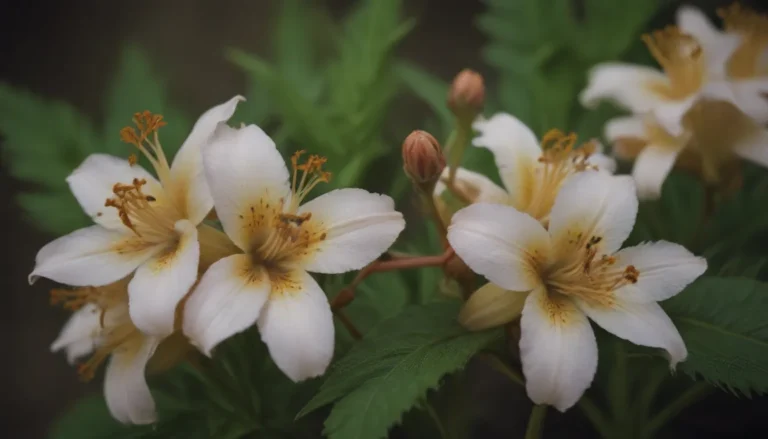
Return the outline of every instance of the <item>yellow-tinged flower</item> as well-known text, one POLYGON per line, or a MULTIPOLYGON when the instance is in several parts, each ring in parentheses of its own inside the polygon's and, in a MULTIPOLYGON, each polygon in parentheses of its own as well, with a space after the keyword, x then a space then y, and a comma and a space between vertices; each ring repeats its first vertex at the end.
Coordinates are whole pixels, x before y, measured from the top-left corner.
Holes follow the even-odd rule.
MULTIPOLYGON (((46 245, 37 254, 35 267, 29 278, 31 282, 42 276, 72 286, 99 286, 109 284, 136 272, 128 286, 130 316, 136 326, 146 333, 163 337, 173 332, 177 305, 197 279, 200 250, 197 227, 211 210, 213 203, 202 168, 201 148, 218 124, 230 118, 242 97, 237 96, 225 103, 212 108, 201 116, 170 166, 159 143, 158 129, 165 124, 161 116, 145 112, 134 116, 135 128, 127 127, 120 132, 122 140, 134 145, 154 167, 158 179, 136 164, 135 155, 128 160, 104 154, 92 154, 66 179, 71 190, 83 209, 97 225, 78 230, 46 245)), ((206 236, 215 232, 205 231, 206 236)))
POLYGON ((754 47, 752 36, 761 33, 752 30, 760 26, 744 25, 743 22, 753 22, 743 18, 744 14, 731 13, 727 16, 739 15, 740 19, 732 18, 734 28, 751 29, 740 34, 736 32, 722 33, 713 28, 701 11, 684 6, 678 13, 678 26, 670 26, 643 36, 643 40, 663 71, 644 66, 613 62, 599 64, 590 71, 588 87, 580 95, 581 104, 592 107, 602 100, 611 100, 635 114, 652 113, 660 125, 673 136, 680 136, 684 130, 682 122, 687 112, 702 99, 727 101, 759 123, 768 122, 768 102, 762 94, 768 92, 768 77, 747 77, 739 73, 746 69, 733 65, 740 64, 742 47, 754 47))
POLYGON ((251 125, 236 130, 220 123, 212 140, 203 150, 204 164, 217 214, 225 232, 241 251, 213 264, 205 273, 184 306, 183 331, 203 353, 210 355, 213 348, 222 341, 256 323, 274 361, 287 376, 296 381, 322 374, 330 362, 334 347, 334 329, 330 306, 323 291, 308 272, 340 273, 361 268, 374 260, 392 244, 404 227, 404 221, 390 197, 356 189, 335 190, 302 204, 310 190, 331 176, 323 170, 324 158, 312 155, 303 163, 300 151, 291 160, 293 171, 291 176, 273 142, 258 126, 251 125))
POLYGON ((146 335, 139 331, 130 319, 128 308, 128 279, 100 287, 85 287, 73 290, 52 290, 52 301, 75 311, 51 347, 51 351, 65 350, 70 363, 74 363, 77 359, 92 354, 91 358, 79 366, 79 371, 83 379, 89 380, 93 377, 96 370, 103 362, 109 359, 106 369, 104 388, 106 401, 111 414, 122 423, 147 424, 156 421, 155 405, 145 378, 145 371, 149 363, 158 361, 165 365, 176 364, 188 351, 189 345, 181 337, 173 336, 161 341, 161 337, 146 335))
POLYGON ((703 180, 711 184, 721 185, 726 182, 727 175, 740 157, 768 168, 768 130, 748 117, 728 102, 703 100, 696 104, 682 119, 684 130, 679 136, 674 136, 665 131, 651 115, 622 117, 611 120, 606 124, 605 138, 614 144, 613 152, 618 158, 635 160, 632 174, 637 186, 638 196, 642 199, 655 199, 660 197, 663 183, 674 165, 692 171, 701 176, 703 180))
POLYGON ((448 232, 448 240, 457 253, 474 271, 487 277, 491 283, 476 291, 466 303, 460 315, 460 322, 471 330, 478 330, 510 322, 522 314, 520 350, 528 395, 536 404, 550 404, 563 411, 574 405, 591 383, 597 367, 597 344, 588 318, 615 335, 640 345, 661 348, 667 352, 672 367, 687 357, 685 344, 672 322, 657 303, 675 295, 707 269, 706 260, 693 255, 680 245, 662 241, 618 250, 633 228, 638 205, 632 178, 611 176, 605 173, 587 172, 570 176, 560 191, 552 209, 548 231, 536 219, 509 206, 484 203, 474 204, 456 213, 448 232))
MULTIPOLYGON (((463 194, 465 203, 487 202, 507 204, 534 217, 546 225, 552 205, 563 182, 570 175, 584 171, 603 171, 611 173, 616 169, 614 160, 602 154, 600 145, 590 142, 576 149, 576 134, 565 134, 556 130, 549 131, 539 143, 533 132, 519 120, 507 113, 500 113, 487 120, 481 119, 476 121, 473 127, 481 134, 472 141, 475 146, 487 148, 493 153, 504 188, 500 187, 483 175, 461 168, 457 169, 453 192, 463 194)), ((435 196, 439 198, 445 190, 448 173, 447 169, 435 190, 435 196)))

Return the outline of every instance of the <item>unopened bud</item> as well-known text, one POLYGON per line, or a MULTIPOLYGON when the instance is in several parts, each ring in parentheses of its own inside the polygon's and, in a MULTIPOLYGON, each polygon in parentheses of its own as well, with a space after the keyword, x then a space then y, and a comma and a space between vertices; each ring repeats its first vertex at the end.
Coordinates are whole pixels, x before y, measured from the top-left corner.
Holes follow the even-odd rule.
POLYGON ((469 69, 464 69, 455 77, 451 86, 448 96, 447 104, 450 110, 459 118, 473 120, 482 110, 485 99, 485 90, 483 78, 479 73, 469 69))
POLYGON ((438 141, 430 134, 424 131, 416 130, 411 133, 405 140, 402 146, 402 154, 404 166, 404 170, 409 177, 418 185, 427 185, 436 183, 446 165, 446 161, 438 141))

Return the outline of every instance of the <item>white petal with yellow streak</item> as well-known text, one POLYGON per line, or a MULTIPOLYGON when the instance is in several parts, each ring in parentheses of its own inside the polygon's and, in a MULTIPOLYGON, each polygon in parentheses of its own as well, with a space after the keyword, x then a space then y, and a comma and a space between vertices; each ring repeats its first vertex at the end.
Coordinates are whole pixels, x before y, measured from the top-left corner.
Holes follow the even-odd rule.
POLYGON ((638 201, 634 184, 629 176, 615 176, 593 171, 585 171, 573 175, 567 178, 557 196, 550 215, 549 232, 558 255, 566 255, 591 239, 601 254, 613 254, 629 235, 634 225, 638 208, 638 201))
POLYGON ((571 300, 563 296, 550 297, 542 287, 528 295, 522 314, 521 324, 520 355, 526 382, 526 390, 529 397, 534 403, 551 405, 563 412, 575 404, 590 385, 596 372, 598 360, 597 343, 592 329, 586 316, 575 306, 571 300))
POLYGON ((480 118, 473 124, 473 128, 481 134, 472 141, 475 146, 487 148, 493 153, 502 180, 509 195, 510 203, 514 206, 520 206, 527 202, 526 196, 531 190, 531 186, 535 184, 534 175, 540 157, 542 153, 539 143, 534 133, 522 122, 510 114, 499 113, 486 120, 480 118))
MULTIPOLYGON (((456 169, 454 184, 456 188, 469 197, 472 202, 483 202, 503 204, 509 204, 509 196, 505 189, 499 186, 483 174, 472 171, 465 168, 460 167, 456 169)), ((449 177, 450 169, 446 168, 442 173, 441 178, 435 186, 434 195, 438 197, 442 195, 447 188, 445 182, 449 177)))
POLYGON ((50 348, 52 352, 56 352, 62 349, 66 351, 67 359, 70 364, 74 364, 75 361, 91 353, 94 349, 101 331, 101 310, 95 304, 89 303, 73 313, 62 329, 50 348))
POLYGON ((44 246, 37 254, 35 268, 29 276, 29 282, 33 283, 40 277, 45 277, 60 283, 76 286, 99 286, 108 284, 127 276, 146 260, 163 248, 159 245, 147 243, 131 233, 123 233, 109 230, 98 225, 81 229, 59 238, 44 246))
POLYGON ((348 188, 335 190, 322 195, 300 207, 298 214, 310 213, 311 218, 306 225, 323 231, 324 239, 314 241, 307 250, 311 253, 303 261, 303 268, 311 272, 326 273, 341 273, 362 268, 377 258, 391 246, 405 226, 405 222, 401 213, 394 210, 394 201, 389 196, 371 193, 361 189, 348 188))
POLYGON ((594 108, 602 101, 611 101, 633 113, 644 113, 652 110, 664 103, 664 98, 652 91, 651 84, 667 83, 667 78, 663 73, 653 68, 637 65, 610 62, 599 64, 592 68, 588 75, 588 86, 580 93, 579 100, 585 107, 594 108))
POLYGON ((618 299, 612 307, 594 306, 582 301, 577 301, 578 306, 587 316, 604 329, 621 338, 642 346, 661 348, 667 352, 671 368, 675 368, 678 362, 684 361, 687 356, 687 349, 678 331, 671 320, 659 305, 655 302, 641 303, 618 299))
POLYGON ((66 179, 70 189, 84 211, 88 215, 98 224, 108 229, 127 232, 128 230, 119 218, 117 209, 113 207, 105 207, 105 201, 114 196, 113 188, 116 183, 131 184, 134 179, 146 180, 147 184, 142 187, 142 192, 146 195, 151 195, 157 200, 163 200, 163 189, 158 181, 148 172, 139 165, 131 166, 127 160, 106 154, 92 154, 85 159, 66 179))
POLYGON ((545 229, 535 219, 508 206, 480 203, 466 207, 455 214, 448 231, 448 240, 457 254, 473 271, 486 277, 492 282, 505 289, 517 291, 528 291, 539 285, 541 281, 538 271, 539 267, 546 263, 550 253, 550 239, 545 229))
POLYGON ((620 269, 630 265, 635 267, 639 273, 636 283, 626 285, 618 289, 615 293, 619 299, 642 303, 662 301, 674 296, 706 271, 707 267, 706 259, 694 255, 684 247, 675 243, 664 241, 658 241, 651 243, 644 243, 621 250, 615 254, 616 262, 614 266, 620 269))
POLYGON ((208 186, 203 166, 202 149, 211 138, 219 123, 226 122, 234 113, 239 102, 244 101, 244 97, 238 95, 224 103, 213 107, 202 114, 193 127, 189 135, 182 145, 174 158, 171 168, 168 191, 173 196, 183 217, 190 220, 193 224, 197 224, 203 220, 213 206, 213 201, 208 186))
POLYGON ((197 229, 189 220, 180 220, 175 225, 178 241, 169 243, 167 248, 151 258, 139 267, 128 286, 129 300, 129 310, 131 319, 137 328, 148 335, 167 336, 173 332, 177 305, 184 297, 197 279, 198 264, 200 253, 200 248, 197 237, 197 229))
POLYGON ((238 254, 223 258, 209 268, 191 294, 184 307, 183 332, 204 354, 210 356, 213 348, 221 342, 233 335, 243 331, 253 325, 259 316, 270 292, 270 281, 264 267, 253 265, 249 255, 238 254))
POLYGON ((334 327, 332 313, 325 294, 317 283, 308 273, 301 271, 294 271, 281 280, 273 280, 270 298, 258 320, 258 324, 262 339, 268 347, 271 357, 279 368, 294 382, 322 375, 332 359, 334 348, 334 327))
POLYGON ((105 396, 110 413, 119 421, 125 424, 149 424, 155 422, 157 418, 154 401, 145 378, 145 371, 147 363, 154 353, 159 343, 159 339, 152 337, 141 337, 140 339, 132 340, 113 353, 106 368, 104 383, 105 396))
POLYGON ((661 146, 650 144, 643 149, 636 159, 633 168, 632 173, 637 189, 637 196, 642 200, 651 200, 661 198, 663 184, 673 167, 678 155, 679 151, 668 146, 661 146))
POLYGON ((250 125, 236 130, 222 123, 217 128, 211 141, 203 149, 203 157, 206 174, 213 199, 217 215, 225 231, 232 241, 242 249, 247 251, 254 234, 264 225, 259 223, 260 215, 269 213, 269 209, 275 209, 282 198, 288 204, 290 197, 289 174, 284 161, 271 139, 258 126, 250 125))
POLYGON ((466 328, 473 331, 481 330, 506 324, 520 316, 528 293, 506 290, 492 283, 488 283, 473 293, 463 306, 458 317, 459 322, 466 328))

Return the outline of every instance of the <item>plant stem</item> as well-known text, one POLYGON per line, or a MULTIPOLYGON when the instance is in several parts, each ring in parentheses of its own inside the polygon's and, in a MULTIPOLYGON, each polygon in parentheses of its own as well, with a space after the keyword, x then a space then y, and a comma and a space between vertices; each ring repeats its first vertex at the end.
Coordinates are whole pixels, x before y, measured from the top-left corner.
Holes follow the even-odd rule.
POLYGON ((434 423, 439 432, 441 439, 448 439, 449 436, 438 414, 432 405, 428 401, 424 400, 423 403, 425 409, 434 423))
POLYGON ((637 399, 637 403, 634 407, 633 412, 637 413, 640 417, 640 419, 646 419, 652 406, 654 400, 659 388, 669 374, 669 372, 665 365, 652 368, 649 376, 641 392, 637 399))
POLYGON ((432 191, 428 193, 424 191, 419 191, 419 195, 423 205, 427 207, 429 213, 438 229, 443 247, 446 248, 449 246, 447 239, 447 228, 436 205, 432 191))
POLYGON ((490 366, 503 374, 512 381, 520 386, 525 387, 525 383, 523 379, 517 372, 513 370, 499 358, 495 354, 486 353, 481 356, 487 360, 488 360, 490 366))
POLYGON ((579 406, 600 436, 604 438, 608 438, 612 437, 612 431, 609 423, 604 414, 594 403, 591 399, 584 395, 577 404, 579 406))
POLYGON ((446 147, 446 154, 448 158, 449 174, 448 181, 452 184, 455 180, 455 176, 459 165, 463 156, 464 151, 471 135, 471 120, 464 121, 457 118, 454 130, 449 136, 446 147))
POLYGON ((545 418, 547 406, 545 405, 534 405, 532 411, 530 415, 529 420, 526 431, 525 439, 540 439, 543 429, 543 422, 545 418))
MULTIPOLYGON (((614 350, 615 356, 612 373, 610 378, 609 399, 614 419, 618 427, 620 428, 628 423, 628 391, 627 360, 626 355, 622 340, 616 338, 614 341, 614 350)), ((628 427, 625 431, 629 431, 628 427)))
POLYGON ((643 433, 643 437, 650 438, 655 437, 656 432, 668 422, 686 408, 710 393, 715 389, 706 382, 697 382, 655 415, 646 425, 643 433))
POLYGON ((359 340, 363 338, 361 333, 352 322, 341 309, 338 309, 333 311, 336 316, 355 340, 359 340))

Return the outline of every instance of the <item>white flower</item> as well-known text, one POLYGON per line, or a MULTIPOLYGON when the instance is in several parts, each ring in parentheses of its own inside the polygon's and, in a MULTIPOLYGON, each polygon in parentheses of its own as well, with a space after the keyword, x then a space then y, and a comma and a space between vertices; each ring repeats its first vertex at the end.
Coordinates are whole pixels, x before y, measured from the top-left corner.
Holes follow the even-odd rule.
POLYGON ((307 271, 322 273, 339 273, 361 268, 375 259, 391 245, 404 227, 402 215, 396 212, 391 198, 357 189, 334 190, 300 206, 307 193, 320 182, 327 181, 329 175, 321 169, 325 159, 311 155, 306 163, 299 163, 301 151, 292 157, 293 175, 289 173, 274 143, 259 127, 252 125, 239 129, 220 124, 211 143, 204 148, 204 163, 217 214, 226 233, 243 252, 221 259, 207 270, 185 305, 183 331, 207 356, 218 343, 256 323, 274 361, 287 376, 296 381, 322 374, 331 360, 334 347, 334 329, 330 307, 323 291, 307 271))
POLYGON ((765 95, 768 91, 768 16, 760 15, 753 11, 735 3, 718 11, 724 22, 725 31, 718 30, 699 9, 689 6, 680 7, 677 14, 677 21, 680 29, 696 38, 705 53, 712 53, 716 59, 723 60, 723 64, 719 68, 728 82, 733 94, 733 99, 739 108, 760 124, 768 122, 768 99, 765 95))
POLYGON ((632 174, 635 181, 640 199, 655 199, 660 197, 663 183, 674 165, 686 168, 701 175, 704 180, 712 184, 720 184, 725 171, 731 163, 740 157, 768 168, 768 131, 747 117, 731 104, 720 101, 714 102, 702 101, 683 118, 684 131, 679 136, 672 136, 656 123, 652 115, 621 117, 610 120, 605 126, 605 138, 614 144, 613 152, 617 157, 635 160, 632 174))
POLYGON ((548 231, 535 219, 508 206, 489 204, 474 204, 456 213, 448 233, 448 240, 457 253, 474 271, 487 277, 493 284, 478 290, 470 297, 460 315, 460 321, 470 329, 475 330, 506 323, 516 318, 522 308, 520 351, 528 396, 537 404, 550 404, 563 411, 574 405, 591 383, 597 367, 597 344, 587 317, 613 334, 637 344, 666 349, 672 367, 686 358, 687 350, 675 326, 657 303, 675 295, 706 270, 706 261, 693 255, 680 245, 661 241, 618 250, 634 225, 638 204, 631 178, 592 172, 572 175, 560 190, 552 210, 548 231))
POLYGON ((79 366, 79 372, 85 380, 91 379, 99 365, 109 358, 105 376, 104 389, 107 405, 113 417, 125 424, 148 424, 156 421, 155 405, 145 378, 145 368, 158 347, 161 338, 142 334, 132 323, 128 311, 127 280, 119 282, 98 288, 87 287, 74 290, 53 290, 52 297, 69 307, 77 309, 52 345, 52 351, 65 350, 70 363, 93 352, 92 358, 79 366))
MULTIPOLYGON (((481 134, 472 141, 475 146, 487 148, 493 153, 504 188, 500 187, 483 175, 461 168, 457 169, 454 185, 454 191, 465 195, 465 203, 486 202, 507 204, 536 218, 546 224, 554 199, 565 178, 575 173, 590 170, 599 170, 611 173, 615 170, 615 161, 601 153, 602 145, 591 143, 575 149, 576 138, 574 134, 567 135, 555 130, 546 134, 540 143, 530 129, 518 119, 506 113, 499 113, 487 120, 479 118, 472 127, 481 134)), ((439 197, 446 190, 445 181, 450 170, 446 169, 435 190, 435 196, 439 197)))
MULTIPOLYGON (((761 105, 754 103, 760 98, 761 83, 751 84, 741 88, 734 88, 725 71, 726 62, 736 50, 738 39, 732 36, 715 44, 704 44, 697 39, 698 35, 691 35, 673 25, 643 37, 651 53, 663 69, 663 73, 651 67, 614 62, 599 64, 590 71, 587 88, 580 94, 580 100, 586 107, 592 107, 602 100, 611 100, 635 114, 652 113, 663 128, 675 137, 683 133, 682 119, 694 105, 702 99, 721 100, 734 104, 742 111, 759 121, 763 117, 761 105)), ((767 112, 763 121, 768 121, 767 112)))
POLYGON ((161 116, 152 115, 148 112, 136 114, 134 121, 139 129, 126 128, 120 133, 123 140, 134 144, 154 166, 160 181, 133 161, 102 154, 90 155, 67 179, 71 190, 85 212, 92 217, 96 225, 78 230, 46 245, 37 254, 35 267, 29 278, 31 283, 40 276, 74 286, 99 286, 114 282, 136 272, 129 286, 131 319, 143 332, 164 337, 173 331, 176 306, 196 280, 200 250, 197 227, 211 209, 213 202, 204 176, 200 148, 209 138, 218 123, 230 118, 242 97, 237 97, 211 109, 200 117, 170 166, 159 144, 157 131, 164 123, 161 116))

